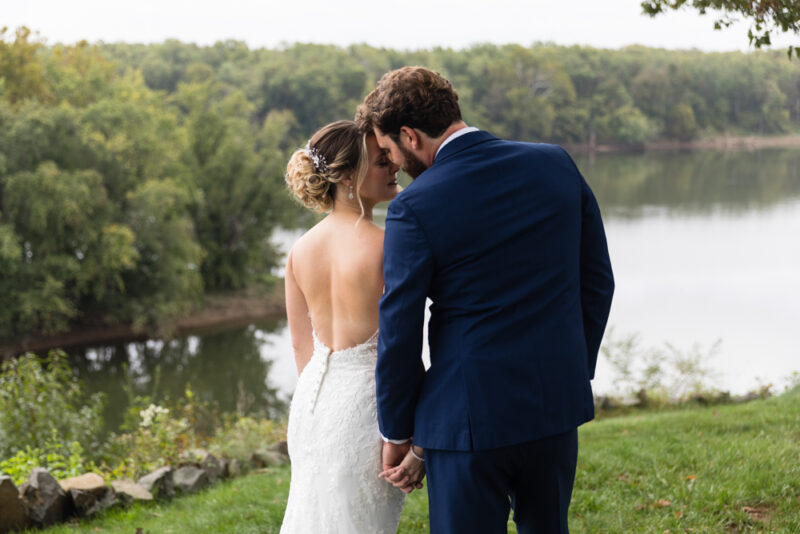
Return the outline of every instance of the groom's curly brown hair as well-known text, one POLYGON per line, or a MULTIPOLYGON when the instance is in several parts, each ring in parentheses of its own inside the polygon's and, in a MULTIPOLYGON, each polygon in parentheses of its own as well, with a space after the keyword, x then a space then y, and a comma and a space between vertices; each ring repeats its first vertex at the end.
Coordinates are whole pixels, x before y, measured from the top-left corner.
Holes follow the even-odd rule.
POLYGON ((430 137, 438 137, 452 124, 462 119, 457 95, 449 81, 438 73, 423 67, 405 67, 385 73, 378 82, 376 87, 359 107, 356 114, 356 121, 363 134, 375 127, 396 140, 402 126, 419 129, 430 137))

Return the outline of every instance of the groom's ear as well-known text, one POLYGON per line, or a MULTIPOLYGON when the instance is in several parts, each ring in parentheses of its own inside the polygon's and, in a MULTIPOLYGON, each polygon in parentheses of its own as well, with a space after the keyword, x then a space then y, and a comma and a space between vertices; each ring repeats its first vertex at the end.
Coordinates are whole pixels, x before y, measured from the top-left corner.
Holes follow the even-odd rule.
POLYGON ((409 147, 414 150, 417 150, 421 148, 421 136, 417 130, 406 126, 402 126, 399 133, 400 135, 400 142, 402 143, 405 138, 409 147))

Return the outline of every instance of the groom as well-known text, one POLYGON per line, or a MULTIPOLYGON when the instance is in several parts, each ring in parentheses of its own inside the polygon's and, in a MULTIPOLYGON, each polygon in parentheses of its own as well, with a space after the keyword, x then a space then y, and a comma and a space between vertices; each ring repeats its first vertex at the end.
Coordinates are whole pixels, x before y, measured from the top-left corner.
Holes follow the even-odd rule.
POLYGON ((411 444, 424 448, 432 533, 505 533, 511 505, 519 533, 567 533, 567 514, 576 470, 578 426, 594 417, 591 381, 610 306, 614 284, 600 212, 593 194, 568 154, 558 146, 505 141, 463 123, 457 96, 447 79, 422 67, 407 67, 386 73, 359 109, 358 119, 363 131, 373 130, 380 145, 415 181, 389 204, 384 245, 385 292, 380 304, 379 354, 376 372, 379 426, 385 440, 383 464, 398 465, 411 444), (426 298, 432 299, 429 335, 431 366, 426 372, 420 359, 426 298))

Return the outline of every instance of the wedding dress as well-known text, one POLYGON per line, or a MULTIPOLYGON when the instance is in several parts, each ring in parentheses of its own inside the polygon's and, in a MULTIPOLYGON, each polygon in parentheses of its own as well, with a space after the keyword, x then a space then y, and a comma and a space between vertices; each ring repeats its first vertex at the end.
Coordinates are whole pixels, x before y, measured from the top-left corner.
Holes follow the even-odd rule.
POLYGON ((314 350, 311 358, 299 377, 290 409, 287 437, 292 472, 288 502, 280 534, 395 534, 406 495, 378 476, 381 469, 382 439, 378 430, 375 385, 375 367, 377 355, 377 333, 362 344, 333 352, 314 335, 314 350))

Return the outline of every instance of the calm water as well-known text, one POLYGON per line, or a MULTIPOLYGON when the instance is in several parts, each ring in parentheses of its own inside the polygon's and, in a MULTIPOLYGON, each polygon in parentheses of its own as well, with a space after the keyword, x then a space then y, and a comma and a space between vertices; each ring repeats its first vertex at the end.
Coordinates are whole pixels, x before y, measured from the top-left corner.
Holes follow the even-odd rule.
MULTIPOLYGON (((663 347, 666 342, 684 351, 696 346, 704 352, 720 340, 719 350, 705 363, 717 374, 708 384, 739 394, 771 382, 779 390, 793 371, 800 371, 800 352, 795 336, 800 324, 800 149, 725 153, 712 152, 579 156, 576 161, 594 190, 603 212, 617 286, 610 322, 616 337, 637 333, 643 347, 663 347)), ((157 340, 71 350, 75 365, 91 389, 109 393, 109 422, 118 421, 125 404, 124 384, 129 384, 136 392, 161 398, 179 396, 188 382, 201 398, 217 401, 224 410, 233 410, 238 402, 278 412, 295 387, 296 371, 284 320, 165 341, 157 340)), ((594 390, 613 394, 615 387, 610 367, 601 355, 594 390)), ((276 232, 276 239, 286 250, 301 232, 276 232)))

